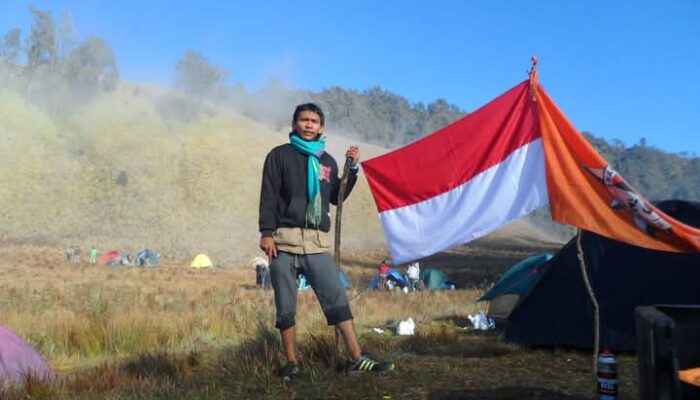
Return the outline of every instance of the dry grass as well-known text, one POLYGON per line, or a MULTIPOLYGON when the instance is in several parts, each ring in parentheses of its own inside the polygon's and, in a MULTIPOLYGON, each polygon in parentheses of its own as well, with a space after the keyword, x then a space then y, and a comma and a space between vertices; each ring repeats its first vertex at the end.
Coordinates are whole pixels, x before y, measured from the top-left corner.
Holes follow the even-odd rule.
MULTIPOLYGON (((0 92, 0 183, 0 237, 81 246, 84 250, 95 244, 102 250, 136 251, 153 247, 172 257, 187 258, 205 252, 218 264, 239 266, 258 253, 257 208, 263 162, 266 154, 275 146, 288 141, 286 132, 275 132, 255 121, 227 110, 194 106, 164 87, 123 83, 115 92, 101 94, 93 101, 54 120, 9 91, 0 92)), ((344 210, 343 249, 385 251, 384 238, 366 179, 362 174, 344 210)), ((339 161, 348 145, 356 142, 328 131, 328 150, 339 161)), ((511 238, 525 235, 530 240, 543 234, 521 224, 503 234, 511 238)), ((359 142, 364 160, 380 154, 387 149, 359 142)))
MULTIPOLYGON (((272 328, 274 312, 272 292, 254 289, 254 271, 243 267, 252 256, 258 255, 257 207, 263 158, 272 147, 288 140, 283 132, 275 132, 243 116, 209 107, 191 107, 181 98, 159 86, 123 84, 115 92, 103 95, 80 109, 55 121, 10 92, 0 92, 0 221, 0 322, 30 341, 59 373, 59 380, 50 385, 30 379, 20 388, 0 388, 0 399, 69 399, 390 398, 394 399, 505 398, 571 399, 591 397, 588 354, 563 351, 534 351, 503 344, 498 334, 482 334, 463 330, 466 314, 475 312, 474 299, 510 264, 542 249, 555 250, 557 242, 521 221, 474 244, 431 257, 422 264, 446 270, 463 289, 447 292, 410 294, 366 292, 352 304, 358 331, 366 350, 398 363, 398 371, 383 377, 348 378, 339 372, 346 357, 335 345, 332 328, 327 327, 313 292, 299 293, 297 321, 302 369, 299 382, 284 384, 274 374, 282 359, 277 331, 272 328), (147 247, 159 249, 165 256, 158 268, 110 268, 64 262, 63 246, 91 247, 135 252, 147 247), (409 338, 372 332, 372 327, 394 328, 397 322, 410 316, 417 322, 417 335, 409 338), (194 270, 186 267, 193 256, 204 251, 224 269, 194 270)), ((350 199, 345 205, 343 229, 344 269, 356 290, 366 286, 387 249, 366 180, 361 176, 350 199)), ((634 359, 622 357, 623 396, 636 397, 634 359)), ((329 132, 329 151, 339 160, 350 141, 329 132)), ((385 150, 360 143, 366 159, 385 150)))
MULTIPOLYGON (((58 248, 5 242, 0 247, 0 303, 4 324, 30 341, 59 373, 59 381, 47 384, 30 380, 24 387, 1 390, 0 398, 67 399, 138 399, 319 398, 466 399, 582 399, 591 397, 590 354, 564 350, 530 350, 503 343, 499 333, 464 330, 466 314, 477 310, 472 303, 482 292, 478 287, 445 292, 405 294, 367 291, 352 304, 363 347, 382 358, 396 362, 399 370, 381 377, 352 378, 341 374, 346 355, 336 347, 332 329, 327 327, 312 292, 300 292, 298 318, 301 370, 300 380, 288 385, 275 376, 282 359, 277 331, 272 328, 274 309, 271 292, 254 289, 252 269, 196 270, 184 267, 185 260, 168 260, 156 268, 113 268, 67 264, 58 248), (409 337, 373 333, 372 327, 392 328, 409 315, 417 321, 417 335, 409 337)), ((363 287, 375 270, 367 266, 375 255, 348 254, 345 268, 354 287, 363 287)), ((620 366, 623 397, 636 397, 636 369, 634 357, 622 356, 620 366)), ((487 248, 464 248, 478 268, 489 265, 487 248)), ((490 264, 504 266, 522 250, 508 249, 492 258, 490 264)), ((457 256, 443 253, 444 260, 457 256)))

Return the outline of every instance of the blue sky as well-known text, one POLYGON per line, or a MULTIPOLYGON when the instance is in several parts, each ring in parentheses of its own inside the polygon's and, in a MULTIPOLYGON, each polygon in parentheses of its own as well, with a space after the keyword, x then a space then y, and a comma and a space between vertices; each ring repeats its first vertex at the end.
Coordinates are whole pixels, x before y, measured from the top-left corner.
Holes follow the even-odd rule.
MULTIPOLYGON (((70 10, 81 38, 97 34, 112 44, 124 80, 170 84, 176 62, 186 49, 194 49, 231 72, 231 82, 241 81, 250 91, 258 88, 272 77, 281 78, 294 87, 318 90, 334 85, 361 91, 378 85, 413 101, 431 102, 440 97, 470 112, 526 78, 530 56, 539 56, 540 81, 577 128, 633 146, 643 136, 648 144, 667 151, 700 153, 700 130, 695 118, 700 112, 700 0, 658 1, 423 1, 237 1, 160 1, 37 0, 30 2, 42 9, 51 10, 57 19, 64 10, 70 10)), ((4 0, 0 17, 0 34, 18 26, 28 34, 31 19, 26 1, 4 0)))

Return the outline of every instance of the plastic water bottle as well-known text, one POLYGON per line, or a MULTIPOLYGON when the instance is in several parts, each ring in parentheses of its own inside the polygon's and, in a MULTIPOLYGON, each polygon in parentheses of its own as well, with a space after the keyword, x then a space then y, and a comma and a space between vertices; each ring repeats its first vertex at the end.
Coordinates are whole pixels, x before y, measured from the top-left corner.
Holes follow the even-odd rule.
POLYGON ((598 369, 597 384, 598 400, 618 400, 618 381, 617 374, 618 364, 613 354, 606 348, 598 357, 598 369))

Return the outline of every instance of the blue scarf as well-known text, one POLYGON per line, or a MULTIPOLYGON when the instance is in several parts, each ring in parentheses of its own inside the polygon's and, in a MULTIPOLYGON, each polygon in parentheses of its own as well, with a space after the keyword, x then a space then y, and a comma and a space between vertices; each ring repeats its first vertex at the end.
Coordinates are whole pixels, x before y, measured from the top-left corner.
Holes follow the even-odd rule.
POLYGON ((325 151, 325 137, 321 136, 317 141, 306 141, 293 132, 289 134, 291 144, 297 151, 308 156, 307 177, 307 197, 306 226, 316 228, 320 225, 322 212, 320 188, 320 164, 319 160, 325 151))

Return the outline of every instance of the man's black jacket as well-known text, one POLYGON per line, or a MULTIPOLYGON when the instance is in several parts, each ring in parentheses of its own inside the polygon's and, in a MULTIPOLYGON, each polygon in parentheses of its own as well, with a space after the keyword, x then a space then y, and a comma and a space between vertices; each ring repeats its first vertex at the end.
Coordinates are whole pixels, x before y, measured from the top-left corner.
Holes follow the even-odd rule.
MULTIPOLYGON (((284 144, 273 149, 266 158, 263 171, 260 204, 259 229, 263 237, 272 236, 273 231, 281 227, 314 228, 328 233, 330 229, 330 211, 329 202, 336 206, 338 197, 338 190, 340 182, 336 161, 326 152, 320 157, 320 185, 322 208, 322 218, 319 226, 306 226, 307 190, 307 178, 308 156, 301 153, 293 148, 291 144, 284 144)), ((357 173, 351 168, 346 188, 345 199, 350 194, 357 180, 357 173)))

